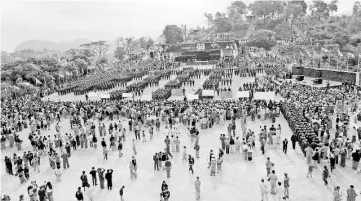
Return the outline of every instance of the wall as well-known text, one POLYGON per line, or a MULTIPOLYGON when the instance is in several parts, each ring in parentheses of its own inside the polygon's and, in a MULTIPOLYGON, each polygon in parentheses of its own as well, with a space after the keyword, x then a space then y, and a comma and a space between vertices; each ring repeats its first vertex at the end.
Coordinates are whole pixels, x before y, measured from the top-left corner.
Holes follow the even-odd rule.
POLYGON ((292 69, 292 73, 295 75, 303 75, 307 77, 311 77, 320 78, 327 80, 335 81, 340 82, 351 82, 358 83, 355 81, 360 80, 356 78, 359 76, 359 73, 342 71, 333 70, 325 69, 318 69, 305 67, 299 66, 293 66, 292 69))

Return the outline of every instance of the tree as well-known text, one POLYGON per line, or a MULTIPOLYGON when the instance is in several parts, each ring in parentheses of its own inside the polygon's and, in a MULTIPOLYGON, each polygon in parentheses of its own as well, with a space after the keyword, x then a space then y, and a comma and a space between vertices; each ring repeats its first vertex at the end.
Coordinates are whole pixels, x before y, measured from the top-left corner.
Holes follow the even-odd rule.
POLYGON ((346 33, 337 33, 335 34, 333 39, 334 43, 338 44, 340 49, 344 48, 343 47, 349 43, 350 39, 349 35, 346 33))
POLYGON ((231 31, 232 27, 232 25, 225 19, 220 19, 215 21, 215 25, 216 31, 220 33, 227 32, 231 31))
POLYGON ((166 39, 166 43, 171 44, 182 42, 183 42, 183 32, 181 28, 176 25, 166 25, 163 31, 163 35, 164 35, 166 39))
POLYGON ((330 15, 334 12, 337 12, 338 8, 337 4, 338 2, 338 0, 333 0, 328 4, 328 8, 330 15))
POLYGON ((213 20, 219 20, 223 18, 223 15, 219 12, 218 11, 215 15, 215 19, 213 20))
POLYGON ((103 57, 99 58, 96 62, 96 66, 103 67, 108 64, 108 62, 107 58, 103 57))
POLYGON ((357 12, 361 10, 361 5, 360 1, 355 1, 353 7, 353 14, 359 13, 357 12))
POLYGON ((291 26, 293 25, 294 21, 300 17, 305 15, 305 14, 301 5, 297 4, 288 4, 285 10, 285 16, 287 21, 290 20, 291 22, 291 26))
POLYGON ((307 5, 304 0, 293 0, 295 1, 290 1, 289 4, 292 4, 301 5, 303 9, 303 12, 306 13, 307 9, 307 5))
POLYGON ((92 55, 98 57, 96 58, 100 58, 103 57, 108 50, 109 45, 105 42, 107 41, 95 41, 97 42, 93 42, 81 45, 85 50, 85 51, 89 51, 92 55))
POLYGON ((315 17, 320 20, 322 19, 320 18, 325 18, 329 17, 329 9, 327 3, 321 0, 315 0, 311 3, 313 4, 310 6, 311 15, 315 17))
POLYGON ((114 56, 119 60, 123 60, 127 57, 125 56, 129 56, 133 50, 137 47, 141 46, 141 44, 146 47, 147 45, 147 41, 143 38, 136 40, 136 39, 132 37, 128 38, 118 37, 116 40, 116 44, 117 46, 114 52, 114 56))
POLYGON ((232 2, 230 6, 229 5, 227 9, 229 18, 233 19, 236 15, 242 15, 246 13, 247 8, 246 4, 242 1, 236 1, 232 2))
POLYGON ((1 64, 4 64, 9 63, 15 60, 14 59, 9 53, 8 53, 4 51, 1 51, 1 64))
POLYGON ((142 47, 140 48, 146 49, 147 43, 147 41, 145 37, 142 37, 138 39, 139 47, 142 47))
POLYGON ((249 5, 248 9, 252 11, 252 14, 258 17, 262 17, 264 20, 265 21, 267 16, 269 16, 271 14, 272 10, 272 2, 266 1, 255 1, 255 2, 249 5))
POLYGON ((204 13, 204 14, 207 19, 207 23, 209 27, 213 25, 213 15, 210 13, 204 13))
POLYGON ((154 44, 154 40, 152 38, 148 38, 148 40, 146 42, 146 48, 144 49, 149 50, 154 44))

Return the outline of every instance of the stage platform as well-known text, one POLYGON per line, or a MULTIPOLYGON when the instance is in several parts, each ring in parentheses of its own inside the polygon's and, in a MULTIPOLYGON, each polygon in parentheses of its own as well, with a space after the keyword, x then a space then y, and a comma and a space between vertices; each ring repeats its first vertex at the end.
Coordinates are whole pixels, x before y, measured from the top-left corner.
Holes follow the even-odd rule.
MULTIPOLYGON (((292 82, 298 83, 304 85, 313 87, 318 88, 326 88, 327 86, 327 81, 330 83, 330 88, 333 88, 341 86, 343 84, 340 82, 332 81, 330 80, 323 80, 322 84, 313 84, 313 80, 317 78, 309 77, 304 77, 304 80, 302 81, 297 81, 296 78, 292 79, 285 79, 288 80, 292 80, 292 82)), ((294 77, 296 77, 295 75, 294 77)))

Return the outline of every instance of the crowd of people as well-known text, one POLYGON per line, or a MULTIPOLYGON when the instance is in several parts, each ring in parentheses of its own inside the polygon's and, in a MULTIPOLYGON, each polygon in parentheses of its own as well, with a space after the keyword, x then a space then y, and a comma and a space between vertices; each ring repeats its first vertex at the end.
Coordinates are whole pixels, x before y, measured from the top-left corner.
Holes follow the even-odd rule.
MULTIPOLYGON (((71 157, 80 150, 91 152, 100 148, 103 160, 108 160, 109 152, 119 152, 118 157, 122 159, 125 149, 131 149, 131 159, 129 163, 130 179, 135 180, 139 177, 137 156, 139 143, 151 142, 156 133, 164 132, 164 144, 153 157, 155 171, 165 170, 164 178, 172 178, 173 154, 179 154, 182 161, 188 164, 188 172, 197 175, 193 167, 200 156, 201 130, 209 130, 217 126, 226 131, 219 136, 219 146, 209 150, 208 166, 210 176, 217 176, 222 170, 222 164, 228 161, 223 154, 241 154, 245 161, 252 163, 255 151, 263 154, 278 146, 282 146, 283 153, 287 154, 288 140, 284 138, 278 118, 285 118, 293 133, 290 139, 294 150, 298 144, 304 155, 308 171, 306 175, 311 177, 314 167, 321 166, 323 183, 328 186, 328 179, 339 162, 341 168, 345 168, 347 160, 351 161, 353 170, 358 171, 358 166, 361 156, 361 127, 348 127, 352 120, 353 126, 358 123, 356 116, 360 112, 358 91, 353 86, 345 85, 335 89, 318 89, 287 81, 275 82, 274 77, 286 72, 281 62, 271 56, 255 61, 246 61, 241 57, 236 60, 222 63, 215 69, 188 71, 193 78, 199 78, 202 73, 210 76, 203 84, 203 89, 217 89, 222 82, 232 85, 232 76, 256 76, 255 83, 246 83, 240 89, 254 91, 261 90, 278 92, 284 99, 280 102, 248 99, 242 101, 236 100, 224 101, 207 99, 188 101, 167 101, 171 94, 169 89, 159 89, 153 92, 153 101, 132 101, 115 99, 105 103, 100 101, 72 102, 41 101, 36 95, 2 101, 1 138, 1 150, 10 149, 15 146, 17 151, 11 155, 3 156, 7 174, 19 177, 20 182, 28 185, 26 193, 30 200, 54 200, 52 183, 46 180, 43 185, 37 185, 35 181, 28 183, 34 172, 42 172, 41 165, 48 161, 56 182, 61 182, 65 170, 71 167, 71 157), (259 131, 246 128, 257 119, 267 121, 266 125, 260 125, 259 131), (178 136, 187 135, 191 142, 191 147, 185 146, 178 136), (26 141, 31 145, 29 150, 23 150, 22 143, 26 141), (127 140, 131 141, 131 148, 123 146, 127 140), (71 132, 65 132, 61 125, 69 127, 71 132), (48 132, 51 127, 55 127, 55 135, 48 132), (268 75, 261 78, 256 74, 264 72, 268 75), (180 133, 179 127, 184 127, 187 133, 180 133), (28 136, 19 136, 25 128, 28 136)), ((108 74, 95 75, 66 88, 59 90, 59 94, 74 93, 83 94, 93 90, 102 90, 135 78, 139 81, 126 87, 132 92, 146 88, 146 83, 155 83, 161 77, 170 80, 170 74, 177 74, 177 71, 162 70, 165 72, 153 72, 152 78, 142 78, 146 72, 135 73, 124 76, 112 76, 108 74)), ((74 190, 76 200, 95 199, 94 191, 99 181, 100 189, 104 189, 104 181, 107 180, 107 190, 113 190, 113 172, 118 170, 105 168, 95 164, 91 169, 80 172, 79 188, 74 190), (88 176, 90 174, 93 186, 89 185, 88 176)), ((285 172, 283 179, 278 178, 274 162, 267 157, 265 177, 261 179, 260 187, 262 200, 267 200, 269 192, 278 200, 289 199, 290 176, 285 172)), ((171 196, 168 185, 165 180, 161 185, 161 200, 169 200, 171 196)), ((347 191, 347 201, 354 201, 358 193, 353 185, 359 188, 359 184, 351 184, 347 191)), ((201 177, 195 177, 194 186, 197 201, 201 196, 201 177)), ((335 186, 333 194, 336 200, 341 200, 341 187, 335 186)), ((125 190, 125 185, 121 185, 119 192, 122 200, 125 190)), ((119 97, 116 92, 113 97, 119 97)))

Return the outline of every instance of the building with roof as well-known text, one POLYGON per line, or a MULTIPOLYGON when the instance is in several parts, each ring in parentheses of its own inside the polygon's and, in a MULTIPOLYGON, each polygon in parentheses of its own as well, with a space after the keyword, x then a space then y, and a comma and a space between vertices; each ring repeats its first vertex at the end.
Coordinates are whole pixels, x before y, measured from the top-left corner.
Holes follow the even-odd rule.
POLYGON ((161 51, 161 58, 165 60, 178 61, 178 62, 195 61, 203 61, 218 60, 229 57, 236 57, 238 54, 238 41, 234 40, 227 41, 205 42, 190 43, 170 44, 159 44, 161 51))

